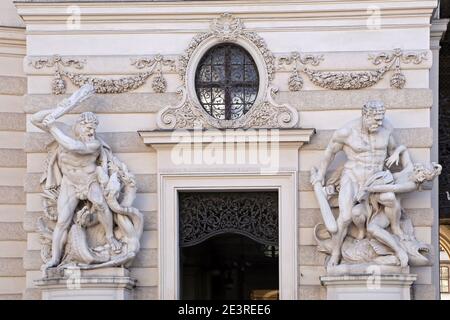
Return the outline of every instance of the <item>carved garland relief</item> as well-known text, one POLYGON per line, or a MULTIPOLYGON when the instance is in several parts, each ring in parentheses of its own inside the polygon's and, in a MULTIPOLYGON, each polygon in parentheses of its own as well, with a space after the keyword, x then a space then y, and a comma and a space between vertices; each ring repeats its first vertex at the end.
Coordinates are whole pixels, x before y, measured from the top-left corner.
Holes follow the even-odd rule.
POLYGON ((318 66, 323 59, 323 55, 316 56, 311 54, 307 55, 303 55, 298 52, 294 52, 288 56, 283 56, 278 58, 278 65, 280 69, 286 66, 291 66, 291 74, 288 81, 289 91, 298 91, 302 89, 303 85, 303 80, 300 73, 305 74, 313 84, 326 89, 337 90, 343 90, 360 89, 370 87, 379 82, 387 72, 393 70, 393 74, 390 80, 390 86, 393 88, 402 89, 406 83, 406 77, 401 71, 401 64, 407 64, 412 63, 418 65, 427 59, 427 52, 403 52, 401 49, 397 48, 390 52, 384 52, 374 55, 369 55, 368 60, 380 68, 373 70, 349 72, 351 71, 331 72, 315 70, 307 67, 308 63, 314 66, 318 66))
POLYGON ((79 60, 71 58, 63 58, 57 55, 45 58, 39 58, 35 60, 30 60, 29 65, 36 69, 41 69, 45 67, 50 68, 55 68, 54 73, 54 78, 52 82, 52 90, 53 94, 57 95, 66 93, 66 82, 64 78, 68 78, 73 84, 79 88, 85 84, 89 83, 93 85, 96 93, 104 94, 107 93, 113 94, 122 93, 134 90, 145 84, 148 78, 154 75, 152 83, 152 89, 157 93, 164 93, 168 84, 163 76, 163 68, 175 69, 175 61, 170 59, 165 59, 162 55, 158 54, 152 57, 139 58, 131 61, 131 65, 134 65, 137 69, 146 70, 137 74, 116 79, 108 79, 95 77, 71 71, 67 71, 64 67, 72 67, 79 70, 83 69, 87 60, 79 60))

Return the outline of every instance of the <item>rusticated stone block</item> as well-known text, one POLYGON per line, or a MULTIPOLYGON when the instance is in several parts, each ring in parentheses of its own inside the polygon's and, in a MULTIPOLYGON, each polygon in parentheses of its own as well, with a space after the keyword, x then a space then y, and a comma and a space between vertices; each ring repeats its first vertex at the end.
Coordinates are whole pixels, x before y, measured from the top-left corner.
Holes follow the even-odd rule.
POLYGON ((0 186, 0 202, 3 204, 25 204, 26 200, 26 199, 23 187, 7 186, 0 186))
POLYGON ((0 258, 0 277, 10 277, 25 276, 25 271, 23 267, 22 260, 21 258, 0 258))
POLYGON ((25 94, 27 90, 27 80, 25 77, 5 76, 0 76, 0 94, 11 95, 16 95, 20 96, 25 94))
POLYGON ((314 111, 337 110, 359 110, 367 101, 375 99, 383 101, 387 109, 402 109, 425 108, 431 108, 433 100, 432 97, 432 90, 428 89, 405 89, 401 90, 389 89, 382 89, 376 90, 371 89, 367 90, 348 90, 343 91, 333 90, 306 90, 295 92, 279 92, 276 100, 282 103, 288 103, 300 111, 314 111))
POLYGON ((0 167, 17 168, 25 168, 27 164, 26 161, 26 155, 24 151, 19 149, 0 149, 0 167))
POLYGON ((24 252, 23 261, 23 268, 26 270, 40 270, 40 268, 43 263, 42 258, 41 260, 41 255, 40 251, 32 250, 28 250, 24 252))
POLYGON ((24 300, 41 300, 42 298, 41 290, 36 288, 26 288, 23 293, 22 298, 24 300))
MULTIPOLYGON (((68 113, 79 113, 89 111, 96 113, 157 113, 163 106, 172 105, 176 105, 179 101, 179 96, 175 93, 137 93, 123 93, 119 95, 113 94, 107 94, 95 95, 88 100, 80 104, 76 109, 68 113)), ((34 113, 41 110, 50 108, 48 106, 56 106, 63 98, 67 98, 69 94, 57 96, 46 94, 31 94, 25 96, 25 113, 34 113)))
POLYGON ((0 131, 25 131, 26 129, 26 119, 24 114, 22 113, 7 113, 3 112, 2 114, 1 112, 0 123, 0 131))
POLYGON ((301 300, 325 300, 326 298, 326 290, 324 287, 317 285, 300 285, 298 288, 298 298, 301 300))
POLYGON ((133 267, 157 267, 158 263, 158 254, 157 249, 143 249, 141 250, 140 250, 133 262, 132 268, 133 267))
MULTIPOLYGON (((145 145, 137 132, 116 132, 112 133, 99 133, 98 136, 100 137, 112 148, 113 152, 121 153, 132 152, 150 152, 151 148, 145 145)), ((46 152, 46 146, 53 141, 51 136, 47 133, 29 132, 25 134, 25 151, 29 153, 46 152)))
POLYGON ((26 233, 23 228, 22 223, 0 223, 0 241, 17 240, 26 240, 26 233))
POLYGON ((299 253, 298 257, 299 261, 299 264, 303 266, 323 266, 325 262, 325 258, 326 258, 325 254, 321 253, 317 250, 317 246, 309 245, 303 245, 299 246, 299 253))

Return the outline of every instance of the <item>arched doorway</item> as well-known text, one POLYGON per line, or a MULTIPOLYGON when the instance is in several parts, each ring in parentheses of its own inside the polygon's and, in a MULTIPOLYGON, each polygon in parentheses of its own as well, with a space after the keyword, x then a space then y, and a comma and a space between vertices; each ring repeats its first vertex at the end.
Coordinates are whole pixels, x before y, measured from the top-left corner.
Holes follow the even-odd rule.
POLYGON ((242 300, 255 299, 277 299, 279 284, 278 237, 278 193, 274 191, 262 192, 179 192, 180 236, 180 286, 182 299, 238 299, 242 300))

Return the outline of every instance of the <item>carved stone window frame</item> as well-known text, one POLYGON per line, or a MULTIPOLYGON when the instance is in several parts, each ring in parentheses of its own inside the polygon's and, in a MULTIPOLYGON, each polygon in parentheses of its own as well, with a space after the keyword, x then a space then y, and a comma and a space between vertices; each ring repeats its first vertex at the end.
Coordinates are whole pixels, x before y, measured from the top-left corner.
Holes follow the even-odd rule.
POLYGON ((274 77, 276 60, 274 55, 268 48, 263 38, 254 32, 247 31, 241 21, 230 14, 226 13, 213 20, 208 31, 196 35, 191 41, 184 54, 180 57, 178 69, 179 75, 183 82, 183 86, 177 91, 183 95, 179 105, 165 107, 158 113, 157 122, 159 129, 183 129, 206 128, 232 129, 241 128, 295 128, 298 123, 298 113, 296 109, 287 104, 280 105, 274 101, 273 95, 279 90, 271 85, 274 77), (255 102, 248 112, 240 118, 231 120, 216 119, 206 112, 199 101, 195 88, 195 76, 198 65, 207 51, 216 45, 230 43, 239 45, 249 53, 255 62, 259 76, 259 89, 255 102))

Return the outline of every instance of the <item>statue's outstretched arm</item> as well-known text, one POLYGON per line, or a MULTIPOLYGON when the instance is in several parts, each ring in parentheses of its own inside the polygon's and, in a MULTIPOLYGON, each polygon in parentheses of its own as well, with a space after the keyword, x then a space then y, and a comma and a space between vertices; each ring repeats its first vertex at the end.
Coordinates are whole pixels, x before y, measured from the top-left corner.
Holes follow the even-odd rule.
POLYGON ((398 165, 400 161, 400 156, 403 152, 407 150, 407 148, 403 145, 399 145, 386 160, 386 167, 389 168, 393 165, 393 164, 398 165))
MULTIPOLYGON (((408 150, 405 146, 401 145, 399 146, 398 147, 392 134, 391 135, 388 144, 388 154, 395 157, 396 155, 399 157, 402 168, 403 169, 412 170, 413 166, 412 160, 408 150)), ((387 166, 390 167, 389 162, 393 162, 396 161, 392 158, 390 156, 387 160, 387 166)))
POLYGON ((417 189, 417 185, 413 182, 412 181, 408 181, 403 183, 398 184, 380 185, 376 185, 368 187, 367 189, 369 192, 382 193, 387 192, 402 193, 414 191, 417 189))

